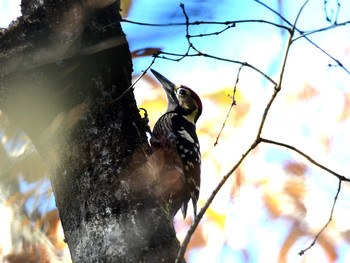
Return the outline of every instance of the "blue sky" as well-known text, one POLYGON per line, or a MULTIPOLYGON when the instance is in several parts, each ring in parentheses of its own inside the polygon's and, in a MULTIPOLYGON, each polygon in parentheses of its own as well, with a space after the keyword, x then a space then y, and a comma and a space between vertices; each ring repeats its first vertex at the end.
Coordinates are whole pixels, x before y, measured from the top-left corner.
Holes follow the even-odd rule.
POLYGON ((5 28, 9 25, 10 22, 14 20, 19 16, 21 15, 20 8, 20 0, 0 0, 0 27, 5 28))

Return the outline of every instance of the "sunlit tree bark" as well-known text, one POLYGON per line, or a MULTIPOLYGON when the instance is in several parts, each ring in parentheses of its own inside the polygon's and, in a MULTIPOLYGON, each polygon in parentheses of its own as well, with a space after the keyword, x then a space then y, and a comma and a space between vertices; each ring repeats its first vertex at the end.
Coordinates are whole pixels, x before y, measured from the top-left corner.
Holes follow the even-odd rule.
POLYGON ((68 0, 26 1, 22 0, 22 16, 8 29, 0 32, 0 107, 12 121, 16 121, 32 140, 47 165, 65 235, 65 240, 69 246, 73 262, 173 262, 179 246, 172 223, 162 208, 162 202, 152 168, 148 163, 149 148, 136 104, 132 92, 128 92, 121 96, 131 84, 132 63, 129 48, 120 26, 119 3, 112 1, 88 1, 68 0))

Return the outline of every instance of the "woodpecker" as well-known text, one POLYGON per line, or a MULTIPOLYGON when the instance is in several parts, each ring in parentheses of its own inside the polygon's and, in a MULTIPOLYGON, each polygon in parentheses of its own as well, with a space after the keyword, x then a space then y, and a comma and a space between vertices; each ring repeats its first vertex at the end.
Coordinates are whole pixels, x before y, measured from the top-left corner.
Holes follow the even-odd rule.
POLYGON ((200 185, 200 168, 201 160, 200 147, 196 131, 196 123, 202 112, 202 104, 198 95, 188 87, 174 84, 156 71, 151 69, 151 71, 160 82, 166 92, 168 103, 166 112, 160 117, 154 126, 150 142, 152 147, 157 169, 163 196, 168 205, 171 218, 173 218, 180 208, 181 208, 184 219, 186 217, 188 201, 192 199, 195 217, 197 214, 197 203, 199 195, 200 185))

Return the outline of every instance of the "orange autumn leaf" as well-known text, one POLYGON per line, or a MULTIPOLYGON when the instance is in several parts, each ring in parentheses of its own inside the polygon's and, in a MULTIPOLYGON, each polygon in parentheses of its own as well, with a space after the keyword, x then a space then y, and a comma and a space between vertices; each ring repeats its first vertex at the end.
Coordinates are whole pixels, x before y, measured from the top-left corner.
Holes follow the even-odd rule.
POLYGON ((307 83, 303 86, 305 87, 297 94, 296 99, 302 101, 308 101, 312 99, 314 97, 319 96, 320 93, 314 87, 307 83))
POLYGON ((298 225, 294 225, 289 231, 289 232, 286 238, 283 243, 279 253, 278 262, 282 263, 286 263, 287 261, 287 257, 288 253, 293 245, 295 244, 297 240, 307 234, 305 233, 304 233, 298 225))
POLYGON ((41 221, 41 224, 43 228, 45 225, 45 231, 47 236, 55 247, 60 250, 66 249, 67 245, 64 241, 64 237, 61 234, 61 223, 59 218, 58 211, 57 209, 53 209, 45 215, 41 221))
POLYGON ((343 109, 338 119, 338 123, 339 122, 346 120, 348 117, 349 119, 350 113, 350 93, 346 93, 345 95, 344 93, 344 104, 343 109))
POLYGON ((234 177, 235 180, 233 180, 231 194, 233 199, 235 194, 238 194, 241 187, 241 186, 245 184, 245 181, 244 170, 241 168, 239 166, 235 172, 234 177))
POLYGON ((322 144, 324 147, 326 153, 329 153, 331 146, 332 146, 334 137, 332 136, 330 137, 326 135, 323 135, 320 139, 322 144))
POLYGON ((337 251, 335 242, 325 235, 323 234, 324 235, 320 235, 317 241, 318 243, 322 248, 327 256, 328 256, 329 262, 336 262, 336 261, 338 258, 338 253, 337 251))
POLYGON ((314 88, 314 87, 307 83, 305 83, 303 88, 297 93, 287 95, 287 99, 286 97, 288 103, 296 103, 301 101, 302 102, 308 102, 313 98, 320 95, 319 91, 314 88))
POLYGON ((268 194, 264 194, 262 198, 270 214, 273 218, 277 218, 281 216, 281 209, 279 199, 277 195, 268 194))

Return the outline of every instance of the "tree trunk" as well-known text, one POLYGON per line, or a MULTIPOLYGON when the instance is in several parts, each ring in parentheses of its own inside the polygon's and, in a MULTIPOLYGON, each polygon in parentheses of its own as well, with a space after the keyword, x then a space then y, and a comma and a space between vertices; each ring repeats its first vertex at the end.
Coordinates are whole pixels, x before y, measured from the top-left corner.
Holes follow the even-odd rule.
POLYGON ((22 1, 22 16, 7 30, 0 32, 0 107, 12 120, 17 122, 32 140, 47 165, 65 235, 71 254, 73 262, 173 262, 179 246, 172 223, 162 207, 163 203, 152 166, 147 162, 150 151, 132 91, 119 98, 131 83, 132 62, 128 45, 120 26, 119 3, 108 4, 112 1, 78 0, 40 0, 22 1))

